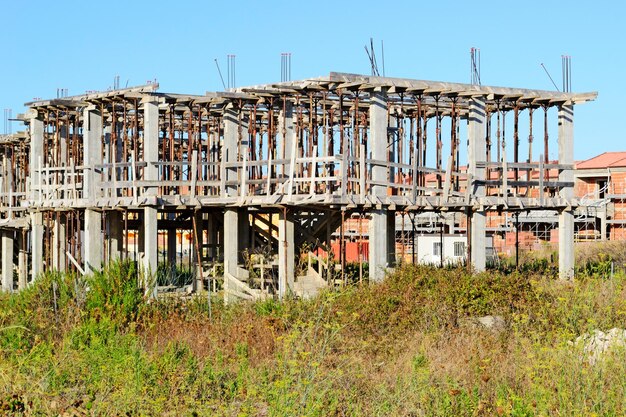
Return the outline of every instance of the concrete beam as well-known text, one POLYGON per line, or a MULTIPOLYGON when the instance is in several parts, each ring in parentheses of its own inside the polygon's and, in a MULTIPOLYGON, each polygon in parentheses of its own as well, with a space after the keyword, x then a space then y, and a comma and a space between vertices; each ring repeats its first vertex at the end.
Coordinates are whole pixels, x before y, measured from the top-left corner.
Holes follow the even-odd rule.
POLYGON ((14 231, 5 230, 1 232, 2 236, 2 240, 1 244, 2 250, 1 258, 2 270, 2 279, 1 279, 3 291, 12 292, 14 283, 13 275, 14 269, 14 263, 13 259, 14 251, 14 231))
MULTIPOLYGON (((568 280, 574 277, 575 260, 574 249, 574 215, 572 210, 564 210, 559 215, 559 278, 568 280)), ((574 132, 573 128, 574 118, 574 112, 573 105, 564 104, 559 108, 558 117, 558 135, 559 157, 559 164, 573 164, 574 160, 574 132)), ((559 177, 559 181, 574 182, 574 176, 573 169, 560 170, 559 177)), ((563 187, 560 192, 560 196, 568 201, 572 201, 574 193, 573 187, 563 187)))
MULTIPOLYGON (((486 177, 485 168, 478 169, 475 162, 485 160, 486 156, 486 118, 485 103, 482 98, 475 97, 470 100, 468 123, 468 172, 472 177, 474 181, 479 180, 484 180, 486 177)), ((470 259, 475 271, 480 272, 485 270, 486 266, 486 211, 479 210, 469 213, 471 223, 470 228, 471 232, 469 237, 470 251, 470 259)), ((473 183, 470 192, 474 197, 485 197, 485 186, 473 183)))

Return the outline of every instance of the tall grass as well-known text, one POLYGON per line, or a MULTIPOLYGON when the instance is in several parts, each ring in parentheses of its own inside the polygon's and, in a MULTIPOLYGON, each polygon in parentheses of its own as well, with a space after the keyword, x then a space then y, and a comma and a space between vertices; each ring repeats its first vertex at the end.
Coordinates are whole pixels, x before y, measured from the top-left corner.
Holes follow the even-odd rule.
POLYGON ((460 268, 402 267, 380 284, 353 286, 322 294, 313 300, 263 301, 226 306, 215 298, 210 319, 204 299, 147 301, 138 286, 137 272, 131 264, 118 263, 84 280, 69 275, 47 274, 22 293, 0 295, 0 415, 113 415, 336 416, 439 416, 624 415, 626 411, 626 353, 616 348, 591 366, 580 345, 568 343, 593 329, 626 328, 626 277, 617 273, 611 280, 582 275, 568 284, 532 271, 471 274, 460 268), (473 318, 487 315, 500 315, 506 325, 496 330, 480 327, 473 318))

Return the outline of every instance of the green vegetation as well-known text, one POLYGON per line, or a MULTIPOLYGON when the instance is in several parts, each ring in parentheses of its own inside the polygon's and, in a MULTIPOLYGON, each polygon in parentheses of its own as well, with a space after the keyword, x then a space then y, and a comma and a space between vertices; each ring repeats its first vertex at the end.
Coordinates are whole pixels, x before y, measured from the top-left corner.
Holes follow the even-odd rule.
POLYGON ((591 366, 580 345, 568 343, 594 329, 626 328, 626 277, 619 272, 610 279, 583 274, 573 282, 560 282, 547 272, 520 271, 471 274, 463 268, 402 267, 380 284, 353 286, 323 294, 311 301, 292 300, 281 303, 271 300, 225 306, 216 296, 209 319, 206 295, 190 299, 168 298, 157 302, 146 300, 137 285, 137 273, 131 264, 116 264, 84 281, 71 276, 48 273, 22 293, 0 296, 0 415, 87 415, 138 416, 142 415, 307 416, 592 416, 621 416, 626 414, 626 352, 616 348, 591 366), (506 324, 497 330, 481 327, 471 319, 487 315, 501 316, 506 324))

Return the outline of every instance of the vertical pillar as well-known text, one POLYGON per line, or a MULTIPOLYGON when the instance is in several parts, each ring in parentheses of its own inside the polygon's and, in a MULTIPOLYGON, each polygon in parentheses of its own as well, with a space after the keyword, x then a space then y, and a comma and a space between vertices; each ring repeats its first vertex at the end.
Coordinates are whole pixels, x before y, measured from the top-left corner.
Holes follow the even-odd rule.
POLYGON ((284 111, 281 111, 281 114, 279 118, 279 130, 283 137, 283 153, 285 160, 283 175, 286 177, 290 177, 291 167, 291 159, 295 151, 294 146, 297 144, 293 120, 293 105, 290 101, 286 101, 284 111))
POLYGON ((83 115, 84 120, 83 137, 83 163, 84 167, 83 172, 83 199, 87 200, 88 205, 94 206, 100 194, 96 184, 98 179, 95 165, 102 163, 102 136, 103 132, 102 125, 102 116, 95 106, 90 106, 85 109, 83 115))
MULTIPOLYGON (((223 239, 224 259, 224 270, 226 275, 224 280, 225 298, 227 302, 232 297, 229 293, 231 279, 238 279, 239 239, 238 235, 239 221, 239 214, 237 208, 226 208, 224 212, 224 235, 223 239)), ((224 113, 223 121, 224 125, 222 152, 222 162, 234 162, 238 160, 238 122, 237 113, 231 109, 227 109, 224 113)), ((225 180, 228 182, 237 180, 237 168, 225 168, 225 180)), ((235 197, 237 194, 237 185, 227 183, 225 187, 225 197, 235 197)))
MULTIPOLYGON (((43 134, 43 121, 36 110, 31 110, 29 119, 30 141, 30 174, 31 180, 28 184, 30 185, 29 193, 31 202, 37 201, 39 194, 39 188, 41 184, 41 174, 39 171, 39 165, 43 157, 43 143, 44 139, 43 134)), ((44 237, 43 218, 43 214, 39 212, 31 212, 31 231, 30 236, 32 265, 31 269, 32 279, 36 279, 43 271, 43 243, 44 237)))
POLYGON ((30 154, 29 159, 30 171, 29 175, 32 180, 26 184, 30 186, 30 200, 34 202, 37 198, 39 193, 35 188, 39 187, 41 182, 41 175, 39 171, 39 165, 40 161, 43 157, 43 150, 44 132, 43 121, 39 116, 37 110, 31 109, 29 116, 30 144, 30 154))
POLYGON ((53 264, 52 266, 54 270, 61 271, 65 271, 66 259, 66 233, 64 219, 64 215, 60 212, 55 219, 53 227, 52 260, 53 264))
MULTIPOLYGON (((376 209, 372 210, 371 217, 369 235, 370 242, 369 247, 369 275, 371 281, 383 281, 385 274, 385 269, 390 266, 390 255, 392 246, 395 257, 395 217, 393 213, 389 213, 387 209, 380 200, 386 199, 387 187, 383 185, 371 185, 370 191, 372 199, 376 202, 376 209)), ((369 110, 370 124, 369 142, 373 161, 388 161, 388 127, 386 94, 383 90, 371 93, 369 110)), ((384 183, 388 181, 387 168, 382 165, 373 165, 371 169, 371 180, 384 183)))
POLYGON ((239 262, 244 262, 243 256, 242 252, 250 247, 250 232, 251 226, 248 212, 246 208, 240 208, 238 211, 238 227, 237 234, 239 239, 238 246, 238 250, 240 254, 239 258, 239 262))
MULTIPOLYGON (((142 261, 142 272, 144 276, 144 287, 147 295, 156 297, 157 290, 155 281, 158 265, 158 239, 157 208, 151 207, 145 207, 142 229, 144 255, 142 261)), ((143 125, 143 146, 144 160, 147 164, 143 171, 143 178, 147 181, 158 181, 158 169, 155 163, 158 162, 159 142, 159 123, 158 102, 152 97, 150 97, 143 102, 144 127, 143 125)), ((143 194, 149 196, 153 196, 157 194, 157 187, 145 188, 143 194)))
POLYGON ((218 253, 217 249, 218 245, 218 230, 217 223, 214 216, 214 212, 210 212, 208 216, 207 228, 208 248, 209 252, 208 253, 210 260, 214 262, 217 261, 218 253))
MULTIPOLYGON (((143 102, 144 127, 143 125, 143 155, 144 161, 148 164, 143 169, 143 179, 149 181, 158 181, 159 179, 157 163, 159 159, 159 121, 158 102, 152 97, 150 97, 143 102)), ((144 190, 144 195, 150 195, 152 196, 157 194, 157 187, 153 186, 144 190)))
POLYGON ((198 269, 198 264, 200 267, 196 274, 196 279, 193 286, 194 291, 203 291, 203 269, 202 264, 204 238, 204 234, 203 213, 198 210, 193 212, 193 223, 195 227, 193 231, 194 237, 192 258, 194 267, 198 269))
POLYGON ((85 270, 87 273, 99 271, 101 269, 103 258, 102 254, 103 250, 102 227, 102 221, 101 212, 94 210, 86 209, 84 213, 84 250, 85 270))
POLYGON ((5 230, 0 233, 2 233, 2 252, 1 256, 2 270, 2 290, 10 292, 13 290, 13 274, 14 266, 13 257, 14 253, 13 249, 14 239, 14 231, 5 230))
POLYGON ((388 266, 391 267, 396 265, 396 215, 395 211, 387 210, 387 223, 386 227, 388 236, 387 235, 386 250, 387 257, 386 261, 388 266))
POLYGON ((371 211, 371 218, 369 224, 369 276, 371 281, 379 282, 383 280, 385 275, 385 270, 388 266, 388 248, 389 244, 388 221, 388 215, 387 210, 381 209, 375 209, 371 211))
MULTIPOLYGON (((565 209, 559 213, 559 275, 561 279, 572 279, 574 275, 574 215, 572 209, 565 209)), ((573 152, 574 142, 573 121, 574 117, 573 104, 564 104, 560 106, 558 114, 558 132, 559 164, 573 164, 573 152)), ((559 174, 559 182, 574 182, 574 174, 572 169, 564 169, 559 174)), ((570 203, 573 198, 573 186, 570 186, 561 188, 560 197, 570 203)))
POLYGON ((224 212, 224 230, 223 239, 224 261, 224 271, 225 275, 224 284, 225 300, 228 301, 232 299, 229 292, 231 289, 230 279, 238 279, 238 246, 239 242, 237 234, 238 224, 238 213, 237 209, 230 208, 226 208, 224 212))
POLYGON ((27 235, 26 230, 18 230, 18 244, 19 248, 18 259, 18 289, 21 290, 26 288, 28 281, 28 254, 26 248, 26 237, 27 235))
POLYGON ((32 265, 31 270, 33 282, 43 271, 43 257, 44 259, 43 247, 44 233, 43 216, 42 212, 35 212, 31 214, 31 258, 32 265))
MULTIPOLYGON (((97 184, 99 180, 95 165, 102 163, 102 138, 103 132, 102 115, 96 106, 90 106, 84 109, 83 146, 83 198, 87 203, 89 207, 95 207, 100 194, 97 184)), ((85 272, 92 272, 100 270, 102 262, 102 252, 103 248, 101 232, 101 213, 88 207, 84 213, 84 250, 85 272)))
POLYGON ((120 211, 115 210, 106 212, 106 218, 108 230, 109 242, 109 261, 120 259, 122 257, 124 240, 124 231, 123 216, 120 211))
POLYGON ((293 215, 289 210, 285 209, 279 212, 279 256, 278 260, 279 264, 279 298, 282 299, 293 291, 295 276, 295 253, 294 226, 293 215))
POLYGON ((177 256, 177 231, 176 227, 169 227, 167 233, 167 254, 169 266, 172 267, 176 264, 177 256))
POLYGON ((142 271, 144 279, 144 288, 146 295, 156 297, 157 290, 155 281, 158 265, 158 234, 157 209, 152 207, 145 207, 143 213, 142 237, 143 245, 142 271))
MULTIPOLYGON (((479 97, 473 97, 470 101, 469 106, 468 129, 468 172, 472 177, 472 181, 480 181, 485 180, 485 168, 477 168, 476 162, 485 160, 486 150, 486 116, 484 99, 479 97)), ((470 261, 475 271, 480 272, 485 270, 486 266, 486 213, 482 208, 478 210, 470 210, 468 222, 471 222, 470 232, 470 261)), ((474 183, 467 185, 472 188, 470 191, 477 201, 478 205, 482 206, 480 199, 485 197, 485 187, 481 184, 474 183)))

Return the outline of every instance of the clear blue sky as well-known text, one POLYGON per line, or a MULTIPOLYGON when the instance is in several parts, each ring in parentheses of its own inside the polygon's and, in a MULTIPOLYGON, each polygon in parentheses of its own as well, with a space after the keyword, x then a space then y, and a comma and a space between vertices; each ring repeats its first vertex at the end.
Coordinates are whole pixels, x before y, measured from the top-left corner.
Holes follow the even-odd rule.
POLYGON ((414 1, 251 1, 61 1, 55 2, 35 0, 24 2, 4 0, 1 7, 0 39, 3 57, 0 66, 0 109, 11 108, 14 115, 24 111, 23 103, 36 97, 55 98, 57 88, 67 88, 70 95, 109 88, 116 74, 120 75, 121 85, 136 85, 157 78, 161 91, 202 94, 206 91, 223 91, 214 62, 217 57, 225 73, 227 53, 237 54, 237 86, 280 81, 280 52, 292 52, 292 79, 322 76, 332 71, 369 74, 369 64, 363 46, 373 37, 378 48, 384 39, 386 75, 431 80, 469 82, 469 51, 472 46, 481 48, 483 84, 541 89, 554 89, 540 65, 545 64, 560 88, 561 84, 561 54, 573 56, 572 84, 574 92, 599 91, 599 100, 576 107, 575 134, 575 157, 580 160, 608 150, 626 150, 625 134, 618 128, 623 117, 626 31, 624 21, 626 7, 622 1, 541 1, 527 0, 518 2, 414 1))

